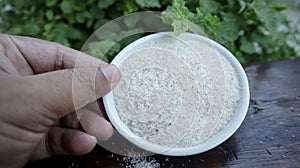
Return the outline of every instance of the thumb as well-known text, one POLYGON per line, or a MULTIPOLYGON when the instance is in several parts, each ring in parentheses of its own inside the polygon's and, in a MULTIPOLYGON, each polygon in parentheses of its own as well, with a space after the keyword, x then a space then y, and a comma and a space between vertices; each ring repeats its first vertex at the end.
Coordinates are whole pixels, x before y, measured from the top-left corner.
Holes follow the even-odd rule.
POLYGON ((36 100, 41 103, 49 110, 55 114, 54 118, 57 119, 73 111, 81 108, 91 102, 103 96, 109 92, 113 88, 114 88, 120 79, 121 75, 119 69, 114 65, 103 65, 102 67, 92 68, 67 69, 56 71, 46 73, 33 76, 31 80, 33 82, 30 88, 34 90, 37 95, 36 100))

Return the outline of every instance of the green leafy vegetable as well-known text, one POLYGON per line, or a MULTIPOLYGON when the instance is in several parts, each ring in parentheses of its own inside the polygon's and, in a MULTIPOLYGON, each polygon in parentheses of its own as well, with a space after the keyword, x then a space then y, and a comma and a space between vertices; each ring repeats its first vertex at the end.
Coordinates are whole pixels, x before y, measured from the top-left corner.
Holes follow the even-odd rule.
MULTIPOLYGON (((300 34, 299 30, 292 27, 290 23, 281 12, 288 6, 275 0, 185 0, 128 0, 124 1, 110 0, 89 0, 85 1, 69 0, 0 0, 1 11, 0 28, 1 33, 5 33, 32 36, 61 43, 64 45, 79 49, 91 34, 107 22, 121 16, 135 12, 147 10, 154 10, 162 12, 162 20, 173 27, 175 33, 190 32, 206 36, 220 43, 230 50, 242 63, 261 62, 285 59, 294 59, 300 57, 300 34)), ((143 35, 137 25, 152 25, 153 21, 144 19, 139 16, 135 16, 126 19, 121 25, 116 24, 111 27, 106 29, 104 34, 97 34, 97 39, 90 46, 98 48, 89 53, 106 61, 111 61, 116 53, 125 46, 143 35), (121 37, 127 36, 131 36, 120 41, 116 41, 121 37), (109 50, 104 54, 104 48, 110 46, 109 50)))
POLYGON ((233 52, 236 57, 243 63, 254 62, 262 62, 266 61, 286 59, 287 57, 292 58, 299 57, 300 53, 297 53, 295 47, 292 47, 286 43, 291 34, 299 34, 298 30, 290 31, 292 30, 284 31, 279 30, 280 26, 290 27, 291 26, 285 16, 285 15, 280 12, 287 6, 272 0, 264 1, 266 0, 238 0, 238 3, 230 0, 221 1, 213 0, 199 0, 198 6, 195 10, 187 7, 190 5, 183 0, 174 0, 171 6, 168 7, 163 13, 163 21, 168 24, 171 24, 177 34, 184 32, 191 32, 205 35, 214 40, 220 43, 233 52), (197 29, 192 25, 197 25, 197 29), (289 52, 289 56, 285 55, 289 52))

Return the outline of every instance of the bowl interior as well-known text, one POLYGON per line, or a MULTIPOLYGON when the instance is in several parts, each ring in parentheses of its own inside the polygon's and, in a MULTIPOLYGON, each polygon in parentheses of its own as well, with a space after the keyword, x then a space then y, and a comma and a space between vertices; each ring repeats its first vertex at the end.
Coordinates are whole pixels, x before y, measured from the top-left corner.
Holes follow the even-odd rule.
MULTIPOLYGON (((248 81, 244 70, 236 58, 225 48, 219 44, 205 37, 199 35, 188 33, 184 33, 180 35, 188 38, 192 38, 200 42, 206 42, 212 44, 217 51, 220 53, 230 62, 232 66, 236 71, 240 86, 240 99, 234 114, 230 120, 227 124, 221 131, 214 135, 204 142, 196 146, 180 148, 176 147, 174 148, 158 145, 143 139, 134 134, 121 120, 116 109, 113 95, 112 91, 105 96, 103 98, 104 105, 108 116, 110 120, 119 133, 132 143, 143 149, 151 152, 156 153, 172 156, 183 156, 196 154, 204 152, 213 148, 220 144, 226 140, 235 133, 241 124, 245 117, 247 112, 250 98, 249 91, 248 81)), ((161 38, 165 36, 176 36, 170 32, 166 32, 164 33, 158 33, 146 36, 132 43, 126 47, 116 56, 112 62, 112 63, 119 67, 125 59, 138 49, 143 47, 149 41, 161 38)))

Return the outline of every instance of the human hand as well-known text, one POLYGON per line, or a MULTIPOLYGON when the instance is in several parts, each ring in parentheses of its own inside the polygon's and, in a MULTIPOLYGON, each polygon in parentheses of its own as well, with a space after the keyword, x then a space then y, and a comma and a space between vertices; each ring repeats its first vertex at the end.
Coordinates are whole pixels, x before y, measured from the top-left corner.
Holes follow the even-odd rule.
POLYGON ((87 153, 93 149, 96 143, 96 137, 99 140, 107 140, 113 135, 113 129, 112 125, 99 115, 95 113, 94 108, 88 108, 87 106, 110 91, 118 82, 121 76, 119 70, 114 66, 108 64, 77 51, 58 44, 41 40, 25 37, 4 35, 0 35, 0 142, 0 167, 21 167, 25 165, 28 160, 36 160, 41 159, 55 155, 64 155, 68 154, 79 155, 87 153), (89 135, 79 130, 80 125, 79 120, 82 125, 84 122, 84 128, 88 130, 89 135), (76 111, 79 111, 76 116, 76 111))

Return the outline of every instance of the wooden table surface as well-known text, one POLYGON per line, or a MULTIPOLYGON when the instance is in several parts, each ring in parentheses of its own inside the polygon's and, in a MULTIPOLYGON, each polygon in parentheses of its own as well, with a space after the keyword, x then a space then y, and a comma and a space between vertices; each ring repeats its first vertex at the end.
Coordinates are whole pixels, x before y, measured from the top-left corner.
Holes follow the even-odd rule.
MULTIPOLYGON (((160 167, 179 167, 191 168, 206 167, 250 167, 254 168, 259 167, 278 167, 282 168, 291 167, 300 167, 300 60, 296 61, 286 61, 262 64, 253 65, 246 67, 246 72, 249 79, 251 94, 251 101, 247 115, 243 123, 236 133, 225 142, 210 151, 196 155, 184 157, 173 157, 157 155, 153 156, 160 165, 160 167)), ((29 168, 44 167, 73 168, 77 167, 100 168, 112 168, 123 167, 123 157, 105 150, 98 145, 91 153, 83 156, 59 156, 52 158, 28 163, 26 167, 29 168)))

